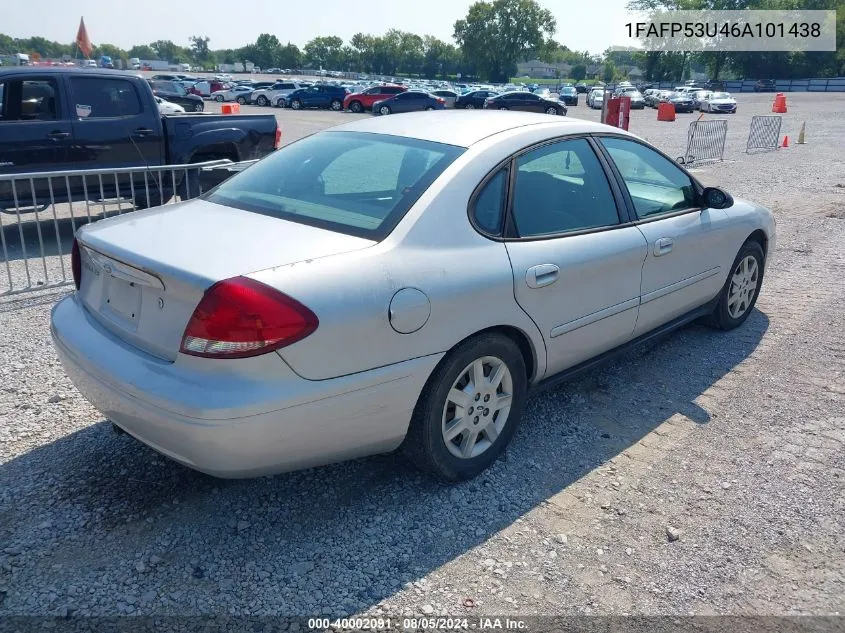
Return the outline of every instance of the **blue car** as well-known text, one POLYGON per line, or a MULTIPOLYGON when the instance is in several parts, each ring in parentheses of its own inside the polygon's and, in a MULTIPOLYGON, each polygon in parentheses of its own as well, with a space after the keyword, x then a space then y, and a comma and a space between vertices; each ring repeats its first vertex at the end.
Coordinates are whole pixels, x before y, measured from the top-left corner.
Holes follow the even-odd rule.
POLYGON ((295 90, 288 95, 285 99, 285 106, 295 110, 310 108, 315 108, 330 109, 336 111, 343 111, 343 103, 348 91, 343 87, 324 84, 320 84, 295 90))
POLYGON ((445 109, 445 101, 442 97, 437 97, 427 92, 419 91, 407 91, 398 94, 387 99, 374 103, 373 108, 373 113, 377 115, 383 115, 428 110, 440 110, 445 109))

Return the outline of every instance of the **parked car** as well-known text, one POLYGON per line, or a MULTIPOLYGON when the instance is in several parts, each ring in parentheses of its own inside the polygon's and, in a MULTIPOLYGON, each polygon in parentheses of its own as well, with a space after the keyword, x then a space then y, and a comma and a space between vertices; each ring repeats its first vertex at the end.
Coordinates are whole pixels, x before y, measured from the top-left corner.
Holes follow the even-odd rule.
POLYGON ((285 106, 296 110, 308 108, 318 108, 331 109, 335 111, 339 111, 343 110, 343 106, 347 93, 344 88, 327 84, 321 84, 295 90, 285 97, 285 106))
POLYGON ((601 109, 603 106, 604 92, 604 88, 592 89, 587 98, 587 105, 592 109, 601 109))
POLYGON ((701 112, 722 112, 734 114, 737 110, 737 103, 730 93, 724 92, 715 92, 709 94, 701 103, 701 112))
POLYGON ((491 90, 475 90, 459 95, 455 102, 455 108, 460 109, 483 109, 486 99, 496 96, 501 93, 491 90))
MULTIPOLYGON (((41 171, 103 169, 114 167, 177 165, 226 158, 235 161, 258 159, 273 151, 281 133, 274 115, 207 115, 181 114, 177 117, 162 116, 150 83, 136 74, 113 70, 47 67, 17 67, 0 70, 0 91, 4 96, 0 140, 0 175, 41 171)), ((136 208, 161 204, 173 196, 173 181, 165 182, 162 190, 150 188, 151 199, 146 197, 144 172, 139 171, 134 179, 125 174, 115 178, 89 178, 53 179, 51 192, 48 179, 35 179, 35 205, 74 200, 83 201, 89 196, 121 197, 134 198, 136 208)), ((14 209, 16 205, 9 181, 0 183, 0 209, 14 209)), ((181 195, 194 192, 182 180, 184 173, 176 171, 177 192, 181 195)))
POLYGON ((754 88, 754 92, 772 92, 776 90, 776 85, 774 80, 768 79, 762 79, 764 80, 759 80, 755 83, 754 88))
POLYGON ((485 102, 484 109, 513 110, 531 112, 537 112, 555 115, 567 115, 567 107, 562 103, 553 99, 541 97, 534 93, 522 92, 521 91, 504 93, 497 96, 488 98, 485 102))
MULTIPOLYGON (((114 216, 79 228, 73 248, 74 290, 52 309, 50 330, 57 355, 78 391, 117 426, 170 459, 218 477, 251 477, 397 450, 445 481, 474 478, 498 459, 516 434, 531 388, 560 382, 601 360, 700 318, 722 331, 741 327, 754 309, 777 233, 771 211, 707 186, 648 143, 621 130, 586 121, 557 122, 527 113, 475 112, 455 116, 427 113, 357 120, 288 145, 197 199, 150 214, 114 216)), ((695 359, 675 359, 679 371, 695 359)))
POLYGON ((194 94, 189 94, 183 86, 174 81, 155 81, 151 80, 150 83, 154 95, 161 97, 167 101, 181 105, 186 111, 193 112, 202 112, 204 109, 204 102, 202 97, 194 94))
POLYGON ((157 74, 153 76, 152 75, 151 80, 160 81, 179 81, 184 79, 185 75, 181 74, 157 74))
POLYGON ((346 95, 342 103, 342 108, 358 113, 368 110, 372 110, 373 106, 376 102, 384 100, 407 90, 406 86, 396 85, 381 85, 370 88, 358 93, 353 93, 346 95))
POLYGON ((651 107, 656 107, 658 101, 658 97, 661 91, 658 89, 652 88, 648 88, 643 93, 643 100, 645 105, 651 107))
POLYGON ((179 105, 165 100, 160 97, 156 96, 154 98, 158 106, 159 112, 162 114, 176 114, 183 113, 187 110, 179 105))
POLYGON ((706 90, 697 90, 691 94, 694 102, 694 107, 697 111, 701 109, 701 105, 704 99, 711 95, 712 95, 712 91, 706 90))
POLYGON ((234 85, 229 88, 217 91, 211 93, 210 97, 217 102, 235 101, 242 105, 249 103, 252 93, 254 89, 250 86, 242 85, 234 85))
POLYGON ((684 112, 693 112, 695 108, 695 103, 691 95, 685 92, 671 92, 667 99, 668 102, 674 105, 675 111, 679 113, 684 112))
POLYGON ((582 82, 578 82, 580 83, 576 83, 574 87, 579 94, 586 94, 588 91, 588 86, 584 83, 582 82))
POLYGON ((561 87, 559 94, 559 100, 568 106, 571 105, 578 106, 579 100, 579 94, 574 87, 568 86, 570 87, 561 87))
POLYGON ((445 109, 445 100, 441 97, 437 97, 427 92, 412 90, 408 90, 373 104, 373 114, 384 115, 429 110, 440 110, 445 109))
POLYGON ((455 108, 455 103, 458 97, 457 93, 451 90, 443 89, 431 90, 431 94, 435 96, 443 99, 446 108, 455 108))
POLYGON ((631 109, 644 109, 645 105, 644 98, 641 92, 637 88, 630 86, 623 86, 616 89, 615 96, 618 97, 627 97, 631 99, 631 103, 630 105, 631 109))
POLYGON ((269 106, 280 107, 279 103, 284 103, 284 97, 296 90, 306 86, 295 82, 285 81, 275 83, 268 87, 255 90, 251 95, 251 102, 261 106, 269 106))

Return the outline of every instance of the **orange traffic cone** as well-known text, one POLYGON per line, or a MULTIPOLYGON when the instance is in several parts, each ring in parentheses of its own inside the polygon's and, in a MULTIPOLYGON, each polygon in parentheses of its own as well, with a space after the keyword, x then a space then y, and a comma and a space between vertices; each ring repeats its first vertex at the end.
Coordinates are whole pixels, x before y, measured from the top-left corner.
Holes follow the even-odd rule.
POLYGON ((788 135, 785 135, 784 138, 782 145, 782 148, 788 148, 789 146, 789 139, 788 135))
POLYGON ((786 113, 787 111, 786 97, 785 97, 784 93, 777 93, 774 100, 772 108, 772 113, 786 113))

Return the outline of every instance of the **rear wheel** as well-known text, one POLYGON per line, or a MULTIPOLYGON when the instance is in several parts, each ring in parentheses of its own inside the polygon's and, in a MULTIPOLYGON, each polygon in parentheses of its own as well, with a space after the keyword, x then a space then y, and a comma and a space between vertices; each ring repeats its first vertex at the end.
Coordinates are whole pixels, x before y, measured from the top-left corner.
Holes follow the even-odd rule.
POLYGON ((331 110, 336 111, 342 111, 343 109, 343 104, 341 100, 335 99, 336 100, 332 100, 330 106, 331 110))
POLYGON ((220 103, 224 102, 225 99, 223 95, 215 95, 215 100, 220 103))
POLYGON ((194 109, 195 112, 202 112, 204 109, 204 105, 201 103, 197 103, 199 104, 195 104, 194 109))
POLYGON ((506 106, 500 106, 498 109, 502 111, 505 111, 510 109, 506 106))
POLYGON ((237 97, 237 103, 241 105, 245 105, 247 102, 245 97, 244 96, 241 96, 237 97))
POLYGON ((736 328, 746 320, 753 309, 760 291, 763 277, 765 262, 765 256, 762 248, 757 241, 748 241, 742 247, 736 257, 727 280, 720 295, 718 304, 708 319, 709 325, 724 330, 728 330, 736 328))
POLYGON ((428 106, 424 109, 427 111, 433 111, 435 108, 432 106, 428 106))
POLYGON ((465 109, 469 109, 471 110, 475 109, 475 108, 474 104, 470 103, 469 103, 464 106, 465 109))
POLYGON ((415 464, 444 480, 457 481, 474 477, 491 465, 503 452, 517 430, 524 406, 527 389, 527 375, 524 357, 514 341, 500 334, 484 334, 461 344, 446 356, 429 379, 417 403, 403 448, 415 464))

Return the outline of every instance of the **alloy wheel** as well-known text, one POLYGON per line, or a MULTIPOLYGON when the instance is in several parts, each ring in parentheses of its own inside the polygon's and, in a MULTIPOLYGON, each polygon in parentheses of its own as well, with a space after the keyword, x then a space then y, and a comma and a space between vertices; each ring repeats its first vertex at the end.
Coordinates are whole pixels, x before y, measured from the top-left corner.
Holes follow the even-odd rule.
POLYGON ((752 304, 759 284, 759 268, 757 260, 754 256, 748 255, 741 260, 733 272, 727 303, 728 313, 734 319, 741 317, 749 308, 752 304))

